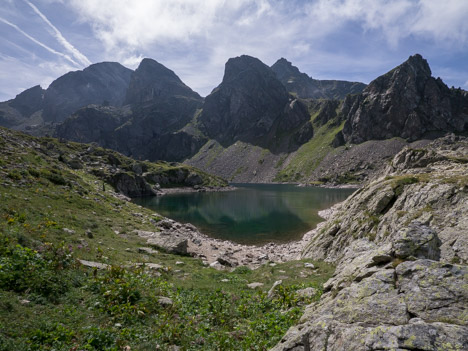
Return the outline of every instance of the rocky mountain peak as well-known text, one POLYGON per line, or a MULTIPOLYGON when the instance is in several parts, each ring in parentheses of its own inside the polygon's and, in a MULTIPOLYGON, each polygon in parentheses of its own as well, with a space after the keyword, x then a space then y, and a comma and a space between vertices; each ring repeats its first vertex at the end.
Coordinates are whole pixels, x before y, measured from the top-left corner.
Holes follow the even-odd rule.
POLYGON ((103 104, 115 106, 121 106, 129 83, 132 70, 129 69, 116 62, 102 62, 90 66, 80 71, 70 72, 53 81, 45 93, 44 98, 44 109, 43 114, 44 120, 58 122, 64 120, 66 117, 80 108, 92 104, 103 104))
POLYGON ((427 61, 420 55, 416 54, 400 65, 371 82, 360 96, 352 97, 345 102, 347 109, 347 120, 343 130, 344 140, 353 143, 360 143, 367 140, 378 140, 399 137, 412 141, 425 137, 432 137, 448 132, 463 132, 468 126, 468 117, 466 113, 468 106, 468 100, 461 95, 449 89, 440 78, 433 78, 427 61))
POLYGON ((300 72, 300 70, 290 62, 284 58, 282 58, 270 67, 276 76, 286 88, 288 92, 290 92, 296 95, 300 98, 327 99, 344 99, 346 95, 360 93, 366 86, 365 84, 357 82, 353 82, 334 80, 316 80, 304 73, 300 72))
POLYGON ((183 83, 180 79, 174 72, 158 62, 149 58, 144 58, 139 66, 132 75, 126 96, 125 104, 138 104, 163 100, 171 96, 177 95, 184 96, 196 99, 202 99, 199 95, 183 83))
POLYGON ((270 68, 259 60, 250 56, 244 55, 239 57, 229 59, 225 66, 225 72, 222 83, 206 98, 202 113, 199 119, 202 123, 207 134, 223 143, 229 143, 239 140, 254 142, 259 142, 259 138, 273 137, 274 130, 280 123, 285 131, 294 128, 309 119, 306 108, 299 103, 295 104, 289 104, 290 98, 289 94, 270 68))
POLYGON ((292 64, 291 62, 284 58, 281 58, 275 62, 276 63, 271 66, 271 68, 275 73, 279 80, 283 80, 292 77, 300 76, 303 75, 309 78, 311 78, 304 73, 301 73, 297 67, 293 65, 292 64))
POLYGON ((364 91, 364 94, 369 93, 374 93, 377 91, 382 91, 390 89, 399 89, 405 86, 405 89, 414 89, 419 92, 423 89, 427 80, 431 78, 431 70, 427 61, 420 54, 416 54, 409 57, 408 60, 393 69, 387 73, 373 80, 364 91))
POLYGON ((426 59, 424 59, 420 54, 417 54, 410 56, 407 61, 406 61, 400 66, 407 66, 411 67, 416 71, 420 71, 425 73, 426 75, 431 76, 432 74, 431 70, 428 63, 426 59))
POLYGON ((39 85, 33 87, 26 90, 19 94, 14 98, 10 104, 10 106, 18 110, 23 116, 28 117, 35 112, 41 109, 42 107, 44 95, 45 90, 39 85))
POLYGON ((225 71, 222 84, 228 84, 231 82, 237 84, 248 80, 250 83, 261 84, 261 80, 253 81, 260 77, 266 78, 264 82, 267 85, 273 85, 277 89, 284 90, 280 82, 276 79, 275 75, 270 68, 258 59, 247 55, 243 55, 228 60, 225 66, 225 71), (253 75, 252 80, 249 77, 253 75))

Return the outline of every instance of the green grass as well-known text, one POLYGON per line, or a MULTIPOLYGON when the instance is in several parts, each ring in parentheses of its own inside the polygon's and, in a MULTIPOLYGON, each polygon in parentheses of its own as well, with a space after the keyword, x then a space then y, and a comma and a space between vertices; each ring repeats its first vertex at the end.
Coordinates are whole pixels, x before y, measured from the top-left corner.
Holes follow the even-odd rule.
POLYGON ((314 130, 314 137, 308 142, 301 146, 288 164, 279 172, 275 178, 275 181, 298 181, 310 176, 327 154, 333 151, 331 144, 335 136, 344 127, 344 122, 338 126, 334 126, 334 121, 332 120, 326 124, 315 129, 314 130))

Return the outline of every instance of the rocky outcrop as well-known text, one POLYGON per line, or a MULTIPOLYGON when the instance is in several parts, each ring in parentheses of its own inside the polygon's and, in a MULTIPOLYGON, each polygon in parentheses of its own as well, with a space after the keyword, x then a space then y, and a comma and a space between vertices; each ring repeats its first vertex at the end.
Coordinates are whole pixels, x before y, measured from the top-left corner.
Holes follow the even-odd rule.
POLYGON ((367 86, 363 83, 334 80, 319 80, 311 78, 307 74, 300 72, 298 68, 294 66, 290 62, 283 58, 280 58, 275 64, 271 66, 277 77, 286 88, 288 92, 294 93, 298 98, 327 99, 344 99, 349 94, 356 94, 361 92, 367 86))
POLYGON ((157 191, 150 186, 145 180, 144 178, 138 175, 125 172, 119 172, 109 176, 107 180, 117 191, 127 196, 132 197, 152 196, 157 195, 157 191))
POLYGON ((328 260, 337 264, 336 274, 324 285, 324 293, 320 301, 308 307, 298 326, 291 329, 273 351, 296 350, 463 350, 468 348, 468 324, 466 308, 468 301, 467 279, 468 267, 468 200, 468 159, 468 139, 449 135, 432 143, 422 156, 420 150, 406 148, 397 155, 380 177, 356 192, 342 204, 337 206, 334 214, 313 238, 303 253, 303 257, 328 260))
MULTIPOLYGON (((309 115, 305 106, 299 100, 292 98, 270 68, 257 59, 249 56, 245 55, 227 60, 223 82, 205 99, 203 110, 198 119, 202 129, 208 137, 215 139, 223 145, 229 145, 239 140, 255 144, 268 145, 281 133, 291 133, 309 120, 309 115)), ((299 136, 298 141, 302 140, 299 136)))
POLYGON ((426 137, 440 136, 447 132, 462 132, 468 130, 468 97, 459 89, 449 89, 440 78, 433 78, 428 63, 420 55, 416 54, 399 66, 371 82, 360 95, 346 97, 342 113, 346 116, 346 123, 343 129, 344 140, 349 143, 361 143, 366 140, 379 139, 388 139, 394 137, 400 137, 412 141, 426 137))
POLYGON ((116 62, 104 62, 102 63, 94 64, 81 71, 70 72, 52 82, 44 94, 44 99, 43 116, 45 121, 59 122, 64 120, 66 117, 80 108, 92 104, 117 106, 122 106, 130 79, 132 71, 116 62))

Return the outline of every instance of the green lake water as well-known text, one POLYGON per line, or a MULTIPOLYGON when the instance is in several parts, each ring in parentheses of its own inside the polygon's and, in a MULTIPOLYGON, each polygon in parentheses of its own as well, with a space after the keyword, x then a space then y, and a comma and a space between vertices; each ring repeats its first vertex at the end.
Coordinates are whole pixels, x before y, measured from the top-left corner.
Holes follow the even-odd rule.
POLYGON ((160 214, 183 223, 191 223, 199 228, 202 233, 215 238, 232 241, 244 244, 263 244, 269 242, 281 243, 300 239, 304 233, 313 228, 324 219, 318 217, 318 212, 346 199, 355 189, 331 189, 312 187, 298 187, 294 185, 274 184, 235 184, 236 190, 223 192, 187 193, 172 194, 159 197, 144 198, 136 199, 135 203, 151 209, 160 214))

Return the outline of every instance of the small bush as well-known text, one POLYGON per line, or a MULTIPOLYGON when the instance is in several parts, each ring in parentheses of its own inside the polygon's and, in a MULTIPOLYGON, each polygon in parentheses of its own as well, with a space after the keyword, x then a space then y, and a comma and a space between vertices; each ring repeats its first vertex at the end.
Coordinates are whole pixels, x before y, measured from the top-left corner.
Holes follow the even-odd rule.
POLYGON ((9 240, 5 238, 0 242, 2 256, 0 259, 0 288, 21 293, 28 292, 45 298, 52 301, 56 301, 59 296, 63 294, 68 290, 69 284, 66 274, 61 271, 71 265, 72 260, 71 255, 67 250, 62 247, 56 247, 51 244, 41 247, 42 253, 23 246, 19 244, 9 248, 9 240))
POLYGON ((9 171, 7 175, 10 179, 17 180, 18 180, 22 179, 22 177, 19 171, 17 170, 11 170, 13 171, 9 171))
POLYGON ((32 168, 28 170, 28 173, 32 176, 36 178, 38 178, 40 176, 40 172, 35 169, 32 169, 32 168))

